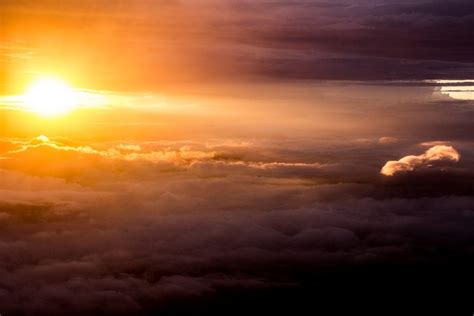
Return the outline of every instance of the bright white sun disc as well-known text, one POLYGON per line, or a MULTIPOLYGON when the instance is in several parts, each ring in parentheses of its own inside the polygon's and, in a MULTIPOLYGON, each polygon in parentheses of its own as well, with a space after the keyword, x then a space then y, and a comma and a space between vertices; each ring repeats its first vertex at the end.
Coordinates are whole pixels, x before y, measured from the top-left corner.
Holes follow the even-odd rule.
POLYGON ((41 78, 31 84, 28 88, 23 96, 23 101, 24 105, 28 110, 42 115, 49 116, 61 114, 68 112, 77 107, 77 95, 75 91, 65 83, 63 81, 53 78, 41 78))

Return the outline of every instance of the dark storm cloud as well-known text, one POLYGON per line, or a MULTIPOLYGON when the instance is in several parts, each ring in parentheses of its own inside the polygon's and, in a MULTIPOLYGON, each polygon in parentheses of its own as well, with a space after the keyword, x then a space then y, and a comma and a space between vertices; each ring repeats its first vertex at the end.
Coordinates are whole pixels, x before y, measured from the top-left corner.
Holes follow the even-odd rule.
MULTIPOLYGON (((371 72, 374 77, 388 78, 395 77, 415 78, 422 76, 433 78, 440 77, 467 77, 472 76, 472 63, 473 33, 474 12, 470 1, 438 2, 421 2, 413 1, 404 3, 394 2, 388 3, 380 2, 360 3, 344 8, 342 16, 330 13, 337 27, 325 26, 312 28, 308 27, 298 32, 292 32, 290 26, 288 35, 282 34, 278 35, 278 42, 292 46, 325 51, 332 54, 336 53, 345 56, 355 55, 354 60, 360 59, 363 63, 359 67, 351 65, 359 70, 371 72), (364 57, 374 58, 373 70, 370 65, 364 64, 364 57), (377 63, 377 58, 389 58, 384 66, 377 63), (436 64, 431 61, 445 62, 436 64), (462 61, 466 64, 456 64, 462 61), (443 73, 442 68, 448 73, 443 73)), ((357 78, 354 74, 348 78, 357 78)), ((344 57, 339 60, 344 61, 344 57)))
POLYGON ((262 46, 281 49, 281 54, 276 53, 263 68, 266 73, 270 73, 277 77, 287 75, 291 77, 331 79, 351 79, 372 80, 376 79, 469 78, 473 73, 473 61, 471 52, 474 47, 474 10, 471 1, 412 1, 408 2, 392 1, 360 1, 352 2, 341 1, 333 6, 322 6, 317 3, 293 2, 286 7, 284 13, 274 23, 275 28, 261 29, 256 32, 262 46), (297 51, 303 58, 290 54, 297 51))

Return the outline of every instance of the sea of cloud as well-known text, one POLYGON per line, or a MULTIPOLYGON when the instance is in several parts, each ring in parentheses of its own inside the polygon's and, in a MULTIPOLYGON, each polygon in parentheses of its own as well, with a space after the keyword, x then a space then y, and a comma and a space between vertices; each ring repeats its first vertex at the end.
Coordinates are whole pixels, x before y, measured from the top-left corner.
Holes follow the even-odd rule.
POLYGON ((471 163, 472 147, 470 142, 439 142, 415 144, 392 137, 382 137, 331 142, 303 139, 246 141, 226 140, 203 143, 195 141, 169 142, 106 142, 89 144, 42 135, 32 139, 3 139, 1 143, 0 196, 0 307, 5 315, 35 315, 84 314, 125 315, 141 314, 165 308, 174 302, 189 302, 230 290, 245 292, 258 290, 299 287, 302 275, 331 268, 373 265, 416 264, 435 262, 444 252, 461 258, 472 256, 474 217, 473 176, 471 163))

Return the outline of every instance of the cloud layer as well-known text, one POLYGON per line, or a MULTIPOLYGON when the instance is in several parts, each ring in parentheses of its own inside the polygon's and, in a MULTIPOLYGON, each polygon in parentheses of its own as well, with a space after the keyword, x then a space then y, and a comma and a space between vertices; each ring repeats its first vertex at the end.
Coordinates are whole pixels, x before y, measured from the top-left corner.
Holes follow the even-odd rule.
MULTIPOLYGON (((5 139, 1 146, 0 221, 2 236, 0 244, 0 303, 3 312, 11 315, 92 314, 119 315, 145 315, 156 312, 166 313, 189 312, 184 306, 205 313, 199 302, 221 300, 229 290, 234 298, 247 293, 272 293, 276 291, 296 291, 314 277, 314 284, 326 284, 313 273, 339 273, 348 267, 382 267, 404 263, 437 262, 444 252, 467 259, 471 251, 474 199, 466 190, 472 183, 448 190, 437 185, 420 167, 443 160, 458 161, 460 156, 452 146, 436 145, 421 155, 403 159, 396 164, 408 164, 429 189, 423 190, 409 177, 395 177, 387 184, 377 172, 380 167, 379 160, 370 161, 374 151, 391 148, 401 151, 403 143, 393 138, 357 139, 338 144, 330 161, 322 155, 305 158, 306 146, 317 146, 298 139, 281 146, 274 142, 232 142, 200 143, 196 141, 178 142, 113 142, 89 144, 59 138, 40 136, 33 139, 5 139), (351 150, 353 159, 340 154, 342 150, 351 150), (399 188, 413 190, 415 197, 399 188)), ((473 180, 459 161, 458 168, 439 173, 433 167, 434 177, 456 182, 473 180)), ((314 291, 324 293, 324 288, 316 287, 314 291)), ((296 299, 291 293, 287 300, 296 299)))
POLYGON ((473 79, 474 71, 472 29, 474 25, 474 9, 470 0, 443 1, 435 0, 398 1, 394 0, 326 1, 202 1, 198 4, 194 1, 70 1, 63 3, 47 0, 34 1, 4 1, 0 4, 5 22, 3 35, 5 43, 0 51, 5 60, 6 75, 15 79, 18 74, 9 66, 23 67, 25 72, 40 67, 60 70, 66 64, 71 76, 78 78, 94 72, 85 82, 111 87, 156 87, 157 83, 177 83, 211 81, 233 81, 252 78, 271 80, 307 79, 374 80, 438 79, 473 79), (161 70, 150 74, 149 69, 161 70))

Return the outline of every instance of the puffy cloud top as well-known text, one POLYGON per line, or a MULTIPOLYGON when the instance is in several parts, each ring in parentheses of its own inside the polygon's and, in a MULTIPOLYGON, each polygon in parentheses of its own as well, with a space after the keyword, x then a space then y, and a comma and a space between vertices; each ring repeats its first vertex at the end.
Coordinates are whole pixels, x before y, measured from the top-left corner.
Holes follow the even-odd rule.
POLYGON ((426 166, 430 166, 434 162, 441 161, 458 162, 461 156, 452 146, 442 145, 436 145, 427 150, 426 152, 418 156, 414 155, 405 156, 397 161, 389 161, 385 164, 381 170, 381 174, 388 176, 392 176, 398 172, 415 170, 416 168, 426 166))

